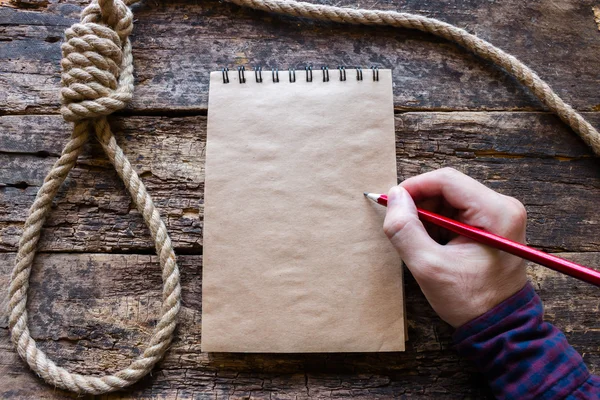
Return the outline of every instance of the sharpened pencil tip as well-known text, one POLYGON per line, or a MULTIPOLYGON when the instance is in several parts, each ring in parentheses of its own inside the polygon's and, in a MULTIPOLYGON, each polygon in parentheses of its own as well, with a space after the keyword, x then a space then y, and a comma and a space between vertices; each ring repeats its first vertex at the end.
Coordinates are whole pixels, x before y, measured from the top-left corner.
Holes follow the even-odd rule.
POLYGON ((363 192, 364 196, 367 197, 369 193, 367 192, 363 192))

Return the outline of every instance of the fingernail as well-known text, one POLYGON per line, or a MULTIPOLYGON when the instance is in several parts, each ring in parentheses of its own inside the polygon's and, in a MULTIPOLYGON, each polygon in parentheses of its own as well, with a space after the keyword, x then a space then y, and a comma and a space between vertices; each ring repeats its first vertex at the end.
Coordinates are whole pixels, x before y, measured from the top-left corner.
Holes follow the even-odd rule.
POLYGON ((406 191, 405 189, 398 186, 394 186, 396 187, 391 188, 388 194, 388 206, 401 203, 404 195, 405 195, 406 191))

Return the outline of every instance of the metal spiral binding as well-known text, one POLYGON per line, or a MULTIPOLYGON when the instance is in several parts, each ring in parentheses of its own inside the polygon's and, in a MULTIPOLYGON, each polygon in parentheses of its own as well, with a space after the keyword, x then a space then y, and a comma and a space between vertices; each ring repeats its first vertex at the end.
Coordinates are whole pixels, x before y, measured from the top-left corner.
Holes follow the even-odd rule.
POLYGON ((258 66, 260 67, 254 67, 255 77, 257 83, 261 83, 263 82, 262 73, 262 67, 258 66))
POLYGON ((306 68, 305 66, 306 74, 306 81, 308 82, 312 82, 313 80, 312 66, 307 66, 306 68))
POLYGON ((371 68, 373 72, 373 81, 379 81, 379 67, 373 66, 371 68))
MULTIPOLYGON (((263 77, 262 73, 263 69, 260 65, 253 68, 256 83, 263 83, 263 77)), ((241 84, 246 84, 245 67, 242 66, 237 67, 238 77, 238 82, 241 84)), ((340 81, 347 81, 347 68, 344 66, 337 66, 340 81)), ((307 66, 303 69, 305 70, 306 82, 313 82, 313 66, 307 66)), ((322 66, 321 69, 323 82, 329 82, 330 80, 329 68, 326 66, 322 66)), ((228 66, 221 69, 223 82, 225 84, 230 83, 229 70, 228 66)), ((296 70, 293 68, 288 68, 288 73, 289 83, 293 83, 297 82, 296 70)), ((280 81, 278 68, 271 68, 272 83, 279 83, 280 81)), ((379 81, 379 67, 375 66, 371 66, 372 74, 372 78, 374 82, 379 81)), ((353 67, 356 71, 356 81, 363 81, 363 69, 360 67, 353 67)))
POLYGON ((243 66, 239 67, 238 68, 238 75, 239 83, 241 84, 246 83, 245 74, 245 67, 243 66))
POLYGON ((329 82, 329 70, 327 66, 326 66, 321 67, 321 68, 323 75, 323 82, 329 82))
POLYGON ((339 73, 340 79, 340 81, 346 81, 346 71, 344 66, 338 66, 339 73))
POLYGON ((222 69, 223 83, 226 84, 230 82, 228 74, 229 68, 226 67, 222 69))

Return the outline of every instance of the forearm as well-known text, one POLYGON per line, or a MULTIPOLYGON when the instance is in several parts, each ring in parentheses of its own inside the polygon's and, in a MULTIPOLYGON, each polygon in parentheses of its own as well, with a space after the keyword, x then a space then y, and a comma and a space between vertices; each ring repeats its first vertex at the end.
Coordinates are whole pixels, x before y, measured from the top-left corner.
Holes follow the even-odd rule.
POLYGON ((590 374, 581 357, 568 343, 563 333, 552 325, 543 321, 543 309, 541 301, 529 283, 523 289, 482 316, 464 325, 457 330, 454 337, 457 350, 460 355, 471 360, 486 377, 496 397, 500 399, 561 399, 565 398, 582 399, 600 398, 600 379, 590 374))

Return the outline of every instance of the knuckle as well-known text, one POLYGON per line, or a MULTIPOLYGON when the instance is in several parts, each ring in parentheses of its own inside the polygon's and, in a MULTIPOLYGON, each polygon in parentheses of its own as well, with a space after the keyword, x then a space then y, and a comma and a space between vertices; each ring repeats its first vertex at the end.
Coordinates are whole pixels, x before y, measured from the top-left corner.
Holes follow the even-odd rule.
POLYGON ((393 218, 395 219, 386 218, 384 222, 383 228, 384 232, 389 239, 393 238, 397 234, 404 229, 408 221, 403 218, 393 218))
POLYGON ((442 174, 447 176, 450 177, 456 176, 461 174, 462 173, 452 167, 445 167, 441 169, 440 170, 440 171, 442 174))
POLYGON ((517 224, 522 225, 527 222, 527 211, 524 205, 518 200, 512 197, 508 197, 510 200, 511 204, 509 213, 511 221, 517 224))

